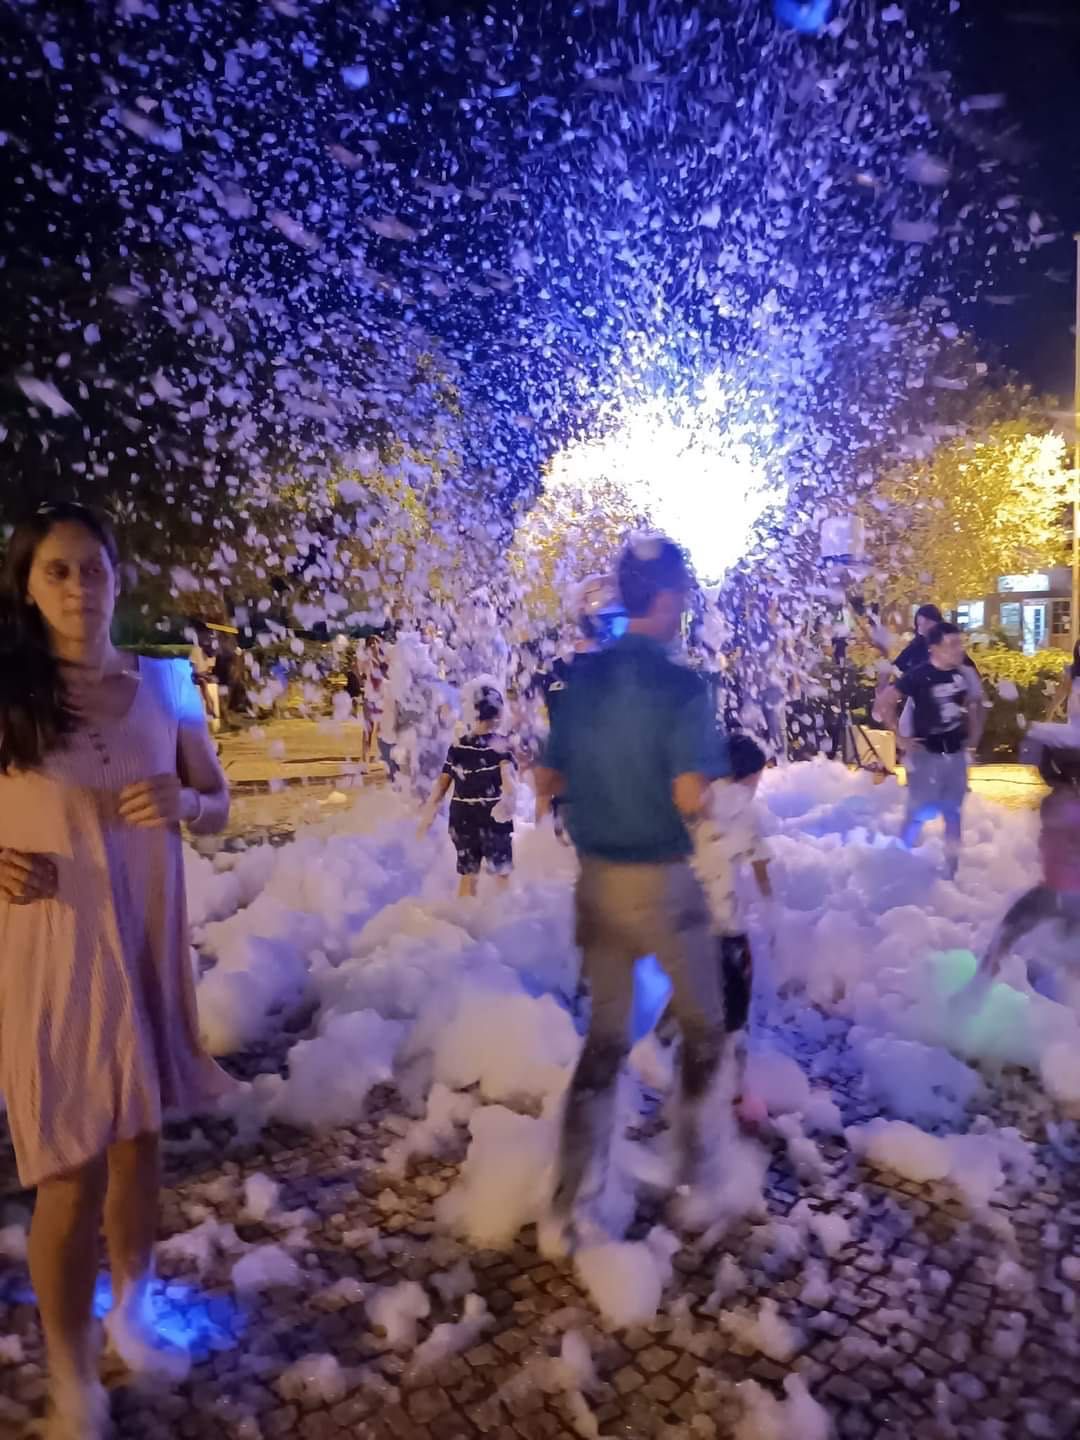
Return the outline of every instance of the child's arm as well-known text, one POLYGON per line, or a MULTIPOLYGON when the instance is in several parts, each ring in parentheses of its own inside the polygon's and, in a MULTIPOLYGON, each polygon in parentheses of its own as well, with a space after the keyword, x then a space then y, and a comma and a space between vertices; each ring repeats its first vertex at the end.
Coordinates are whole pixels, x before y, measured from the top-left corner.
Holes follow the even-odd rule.
POLYGON ((422 836, 429 831, 433 823, 439 807, 452 785, 452 777, 444 771, 439 777, 427 801, 420 811, 420 827, 419 832, 422 836))
POLYGON ((492 810, 492 817, 497 823, 504 824, 512 821, 515 814, 515 799, 517 782, 514 761, 508 757, 500 763, 501 796, 492 810))
POLYGON ((769 862, 767 858, 755 858, 752 862, 752 868, 760 895, 766 900, 771 899, 773 894, 769 868, 769 862))

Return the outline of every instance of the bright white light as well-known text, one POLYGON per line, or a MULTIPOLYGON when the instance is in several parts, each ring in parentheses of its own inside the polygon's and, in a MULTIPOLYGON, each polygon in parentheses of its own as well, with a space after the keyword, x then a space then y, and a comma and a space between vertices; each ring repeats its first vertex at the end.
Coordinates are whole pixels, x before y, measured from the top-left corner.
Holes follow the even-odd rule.
POLYGON ((663 531, 689 550, 700 580, 717 582, 745 551, 754 526, 769 505, 783 498, 783 485, 767 472, 761 460, 768 437, 761 427, 735 422, 731 398, 719 377, 710 377, 691 405, 657 398, 627 410, 598 437, 573 442, 553 458, 547 482, 548 489, 567 487, 586 492, 616 485, 663 531))

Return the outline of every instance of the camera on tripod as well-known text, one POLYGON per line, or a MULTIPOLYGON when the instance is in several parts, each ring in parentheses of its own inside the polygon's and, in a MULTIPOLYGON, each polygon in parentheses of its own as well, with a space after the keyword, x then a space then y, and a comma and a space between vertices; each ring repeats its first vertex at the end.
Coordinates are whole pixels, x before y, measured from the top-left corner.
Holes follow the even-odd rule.
POLYGON ((833 754, 845 763, 853 763, 882 777, 892 772, 895 765, 895 744, 888 732, 870 731, 850 717, 851 679, 848 658, 851 630, 848 614, 863 620, 867 615, 867 606, 861 587, 871 568, 865 559, 865 531, 863 523, 857 516, 828 517, 820 526, 820 550, 827 590, 833 603, 833 618, 830 637, 833 660, 839 671, 839 696, 840 706, 838 734, 834 741, 833 754))

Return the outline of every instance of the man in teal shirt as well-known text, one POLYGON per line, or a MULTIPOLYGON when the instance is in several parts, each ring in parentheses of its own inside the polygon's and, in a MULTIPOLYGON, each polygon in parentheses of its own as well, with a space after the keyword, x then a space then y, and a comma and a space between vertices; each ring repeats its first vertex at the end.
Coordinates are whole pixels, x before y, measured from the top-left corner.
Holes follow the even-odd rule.
MULTIPOLYGON (((683 1032, 679 1134, 682 1184, 693 1184, 700 1162, 699 1111, 721 1057, 724 1038, 723 998, 704 894, 688 862, 693 849, 690 829, 704 813, 709 781, 728 772, 705 683, 669 657, 668 648, 678 635, 691 583, 683 553, 668 539, 649 536, 631 543, 620 557, 617 582, 629 620, 628 633, 605 650, 579 659, 555 715, 537 785, 542 807, 557 795, 567 799, 569 829, 582 865, 576 892, 577 937, 592 998, 590 1029, 568 1094, 554 1207, 557 1219, 570 1222, 591 1160, 610 1151, 616 1081, 628 1047, 636 960, 654 953, 672 981, 672 1009, 683 1032)), ((601 1164, 595 1189, 602 1187, 606 1164, 601 1164)))

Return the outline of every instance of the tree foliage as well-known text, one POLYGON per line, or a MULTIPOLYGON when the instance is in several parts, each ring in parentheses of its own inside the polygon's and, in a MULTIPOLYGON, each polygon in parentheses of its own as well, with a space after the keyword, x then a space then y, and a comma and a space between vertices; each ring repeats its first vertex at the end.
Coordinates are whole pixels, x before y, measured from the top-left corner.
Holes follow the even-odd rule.
POLYGON ((629 495, 616 484, 591 485, 587 492, 564 484, 545 489, 533 506, 519 520, 509 558, 510 574, 520 593, 520 603, 532 629, 557 628, 571 621, 572 598, 577 585, 590 574, 610 572, 627 537, 636 530, 647 528, 651 521, 629 495))
POLYGON ((926 457, 891 469, 876 483, 862 510, 867 519, 873 586, 887 609, 899 609, 931 599, 945 608, 995 591, 1000 575, 1041 570, 1066 561, 1066 514, 1073 484, 1064 440, 1049 429, 1043 413, 1022 398, 1012 414, 1002 414, 1003 401, 996 402, 997 414, 982 405, 965 432, 945 437, 926 457))

